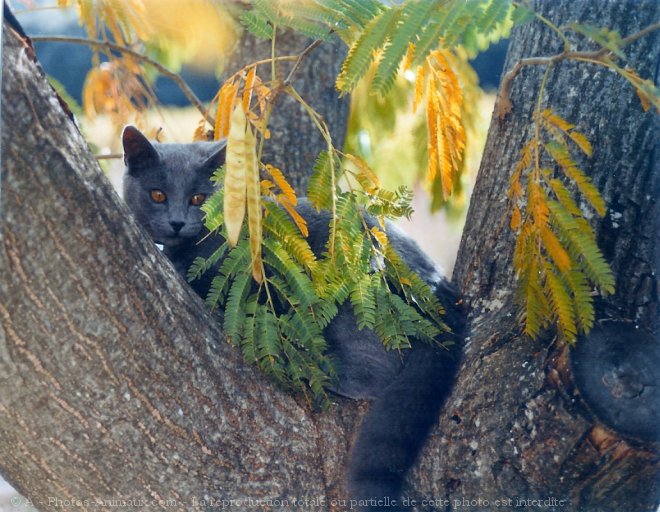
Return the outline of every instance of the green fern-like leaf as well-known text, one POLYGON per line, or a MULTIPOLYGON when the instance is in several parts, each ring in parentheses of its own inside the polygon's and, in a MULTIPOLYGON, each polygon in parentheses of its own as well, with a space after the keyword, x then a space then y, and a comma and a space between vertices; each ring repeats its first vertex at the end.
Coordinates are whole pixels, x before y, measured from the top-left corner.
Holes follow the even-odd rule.
POLYGON ((561 204, 570 214, 578 217, 582 215, 581 211, 573 199, 572 195, 569 191, 559 179, 550 179, 550 185, 555 195, 558 199, 561 204))
POLYGON ((205 214, 204 223, 205 221, 205 227, 211 232, 218 230, 224 222, 223 204, 224 202, 224 189, 218 189, 204 203, 201 207, 201 209, 205 214))
POLYGON ((223 326, 225 334, 232 340, 238 340, 242 332, 242 328, 245 322, 245 302, 251 286, 252 280, 251 275, 247 272, 243 272, 235 277, 230 287, 225 307, 224 324, 223 326))
POLYGON ((353 284, 350 290, 350 300, 356 317, 358 328, 374 328, 376 321, 376 305, 375 288, 377 288, 379 279, 376 275, 364 274, 357 280, 353 284))
POLYGON ((420 278, 418 274, 408 267, 402 260, 394 248, 389 245, 384 250, 386 262, 386 272, 389 281, 406 299, 409 304, 415 304, 429 317, 430 317, 438 328, 443 331, 449 331, 449 329, 443 321, 442 316, 445 312, 444 308, 427 283, 420 278))
POLYGON ((384 10, 382 3, 377 0, 317 0, 317 3, 324 8, 335 24, 355 28, 362 31, 368 24, 384 10))
POLYGON ((626 56, 621 49, 624 45, 620 34, 607 28, 601 28, 586 24, 571 23, 570 28, 574 31, 584 35, 614 54, 618 57, 625 60, 626 56))
POLYGON ((614 276, 597 245, 592 233, 587 234, 580 225, 580 219, 574 218, 559 202, 551 201, 547 204, 551 212, 553 224, 561 236, 566 242, 569 249, 588 277, 593 282, 600 288, 603 294, 609 294, 614 292, 614 276))
POLYGON ((399 297, 390 293, 382 283, 375 289, 376 301, 376 322, 374 329, 387 349, 392 350, 398 350, 410 347, 410 340, 407 335, 405 330, 401 323, 402 318, 394 303, 399 297))
POLYGON ((559 142, 555 140, 547 143, 545 147, 554 160, 558 163, 568 178, 572 180, 577 186, 580 191, 600 216, 604 216, 606 208, 604 201, 598 190, 591 181, 577 166, 575 162, 571 159, 568 148, 559 142))
POLYGON ((537 259, 531 259, 526 267, 521 269, 520 284, 520 291, 524 302, 525 330, 526 334, 533 339, 537 338, 541 330, 548 325, 548 322, 551 317, 551 309, 547 299, 542 290, 542 286, 539 280, 539 268, 537 259))
POLYGON ((278 271, 287 283, 300 301, 302 307, 306 307, 316 302, 317 298, 314 288, 308 276, 300 268, 295 262, 293 258, 288 254, 278 242, 269 238, 265 238, 263 244, 264 250, 264 262, 278 271))
POLYGON ((210 291, 205 300, 206 304, 209 309, 215 309, 218 305, 223 303, 223 299, 231 281, 235 276, 246 269, 249 265, 251 260, 250 255, 249 246, 246 240, 242 240, 235 248, 231 250, 227 256, 223 261, 217 275, 213 278, 210 291))
POLYGON ((325 352, 326 348, 326 343, 318 324, 310 316, 304 309, 296 310, 284 317, 288 320, 283 324, 283 329, 285 334, 293 343, 314 355, 319 356, 325 352))
POLYGON ((438 7, 439 8, 430 14, 426 28, 418 37, 415 50, 415 55, 413 61, 413 65, 421 65, 431 51, 439 46, 441 37, 443 37, 448 26, 456 22, 463 16, 468 9, 466 4, 455 0, 452 0, 438 7))
POLYGON ((384 97, 393 86, 400 63, 408 49, 408 45, 414 42, 417 34, 421 32, 422 28, 427 22, 430 15, 438 6, 439 1, 430 1, 416 2, 409 1, 403 6, 399 19, 399 23, 384 52, 371 85, 372 91, 384 97))
POLYGON ((334 183, 337 183, 341 175, 341 166, 338 158, 334 154, 331 159, 327 151, 322 151, 317 158, 314 167, 314 171, 308 183, 307 196, 314 207, 318 210, 326 209, 332 212, 333 204, 333 196, 336 192, 333 186, 333 169, 335 176, 334 183))
POLYGON ((405 301, 399 296, 395 294, 390 294, 391 299, 390 302, 398 318, 398 321, 404 334, 424 341, 428 343, 433 343, 436 337, 440 334, 440 330, 431 322, 420 314, 416 308, 405 301))
POLYGON ((594 308, 592 303, 591 290, 589 286, 588 281, 584 273, 579 271, 570 271, 562 276, 571 292, 574 305, 574 309, 576 316, 578 329, 582 332, 587 332, 592 328, 595 318, 594 308))
POLYGON ((257 329, 255 339, 257 343, 256 357, 261 360, 273 360, 281 358, 281 340, 279 328, 279 322, 277 318, 266 306, 259 305, 255 313, 255 324, 257 329))
POLYGON ((298 228, 285 211, 281 209, 275 204, 271 202, 264 202, 264 206, 267 214, 264 218, 264 229, 280 241, 287 252, 301 265, 312 272, 316 269, 316 258, 307 241, 300 233, 298 228))
POLYGON ((219 248, 214 251, 210 257, 206 259, 198 256, 193 262, 187 273, 187 281, 191 282, 200 278, 205 273, 215 266, 224 256, 228 247, 226 243, 223 243, 219 248))
POLYGON ((337 220, 330 225, 330 236, 328 242, 328 251, 340 265, 344 264, 349 268, 355 268, 365 272, 369 270, 368 261, 370 253, 365 245, 365 236, 359 207, 354 197, 349 193, 340 193, 337 198, 335 208, 337 220))
POLYGON ((404 217, 409 219, 413 213, 413 209, 411 205, 412 199, 412 191, 402 184, 396 191, 392 191, 380 188, 375 193, 369 196, 366 208, 369 213, 377 217, 383 216, 397 218, 404 217))
POLYGON ((573 302, 568 291, 563 282, 550 265, 546 264, 545 269, 546 284, 549 292, 547 295, 549 296, 554 315, 558 319, 559 325, 565 337, 570 341, 575 341, 577 334, 577 328, 574 316, 573 302))
POLYGON ((272 39, 273 35, 273 27, 268 20, 256 13, 251 11, 248 11, 241 14, 240 19, 241 24, 251 33, 257 37, 263 39, 272 39))
POLYGON ((484 37, 487 37, 503 25, 512 15, 512 2, 507 0, 492 0, 485 8, 482 15, 477 21, 475 25, 480 30, 484 37))
POLYGON ((258 333, 257 320, 258 312, 259 308, 263 308, 264 306, 258 304, 258 294, 253 294, 250 298, 251 300, 246 304, 245 308, 246 318, 243 327, 243 336, 240 341, 241 350, 246 361, 251 364, 258 364, 257 349, 257 340, 260 333, 258 333))
POLYGON ((278 2, 273 2, 270 0, 250 0, 253 8, 252 12, 256 13, 262 18, 266 19, 272 23, 277 24, 280 22, 280 14, 278 2))
POLYGON ((355 86, 358 81, 366 72, 374 59, 374 51, 380 49, 388 40, 400 14, 400 9, 395 7, 384 11, 368 23, 360 36, 350 48, 339 75, 336 83, 338 90, 344 93, 350 92, 355 86))
POLYGON ((326 11, 313 4, 306 5, 298 3, 295 7, 295 12, 287 13, 285 12, 280 19, 281 24, 294 30, 310 38, 326 41, 331 40, 331 34, 327 26, 328 17, 326 11))
POLYGON ((339 310, 338 309, 337 304, 343 302, 343 300, 338 302, 334 299, 321 299, 312 306, 312 313, 315 320, 321 328, 325 328, 337 315, 339 310))

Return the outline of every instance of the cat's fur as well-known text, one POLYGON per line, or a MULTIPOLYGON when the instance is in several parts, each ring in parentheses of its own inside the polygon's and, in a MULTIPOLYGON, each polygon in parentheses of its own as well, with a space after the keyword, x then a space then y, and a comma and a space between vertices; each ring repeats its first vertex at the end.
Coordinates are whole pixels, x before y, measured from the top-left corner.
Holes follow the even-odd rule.
MULTIPOLYGON (((429 284, 446 309, 445 321, 452 329, 455 343, 450 350, 418 342, 401 354, 386 351, 374 331, 358 328, 350 304, 346 303, 324 332, 330 350, 338 362, 339 379, 332 391, 348 397, 374 399, 362 423, 352 450, 348 476, 351 498, 363 500, 384 498, 399 499, 406 473, 414 462, 431 428, 437 419, 442 402, 451 389, 460 357, 460 342, 464 327, 464 315, 459 306, 456 292, 437 267, 419 248, 417 244, 393 226, 387 225, 389 240, 405 262, 429 284)), ((199 194, 211 195, 212 187, 209 179, 214 169, 224 162, 225 143, 163 144, 149 142, 135 127, 126 127, 123 134, 126 169, 124 180, 124 198, 153 240, 161 244, 177 270, 183 277, 196 256, 208 257, 221 243, 220 237, 206 237, 199 206, 191 204, 192 195, 199 194), (151 197, 152 189, 165 193, 166 201, 157 204, 151 197)), ((297 209, 308 223, 310 246, 317 255, 323 253, 328 236, 329 212, 317 212, 306 200, 301 200, 297 209)), ((208 290, 213 272, 192 283, 194 290, 204 298, 208 290)), ((363 510, 380 510, 378 506, 366 505, 363 510)), ((385 510, 399 510, 390 506, 385 510)))

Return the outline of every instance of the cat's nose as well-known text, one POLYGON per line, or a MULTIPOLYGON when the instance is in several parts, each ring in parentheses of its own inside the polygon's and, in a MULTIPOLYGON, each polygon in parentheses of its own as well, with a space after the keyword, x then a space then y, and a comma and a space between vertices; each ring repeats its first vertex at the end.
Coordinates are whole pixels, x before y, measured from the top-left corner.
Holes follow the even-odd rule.
POLYGON ((185 222, 179 221, 171 221, 170 224, 175 233, 178 234, 182 227, 184 226, 185 222))

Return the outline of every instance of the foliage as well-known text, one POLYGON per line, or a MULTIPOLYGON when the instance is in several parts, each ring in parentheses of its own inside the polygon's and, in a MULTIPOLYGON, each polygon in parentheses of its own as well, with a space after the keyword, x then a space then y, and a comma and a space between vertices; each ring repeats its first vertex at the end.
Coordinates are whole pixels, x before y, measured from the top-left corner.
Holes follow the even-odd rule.
MULTIPOLYGON (((194 139, 228 138, 227 167, 215 176, 224 186, 204 204, 206 227, 227 240, 208 260, 197 260, 190 270, 191 280, 218 266, 206 303, 224 308, 224 328, 231 340, 242 347, 244 355, 285 384, 311 394, 310 400, 325 400, 325 389, 333 378, 332 361, 327 357, 323 330, 346 300, 354 307, 359 327, 374 329, 389 349, 405 349, 413 337, 433 342, 444 332, 440 305, 425 283, 403 263, 388 241, 384 218, 410 215, 410 195, 406 189, 385 190, 365 159, 336 150, 322 119, 276 71, 279 61, 294 61, 294 69, 304 55, 275 56, 277 30, 286 27, 323 41, 337 33, 350 47, 335 85, 344 94, 365 86, 369 94, 384 103, 392 90, 401 95, 401 72, 414 76, 415 87, 409 93, 413 110, 425 112, 428 177, 438 205, 459 189, 470 125, 474 118, 476 81, 466 59, 506 34, 513 24, 538 19, 560 35, 566 49, 557 56, 532 62, 551 65, 565 59, 601 64, 625 78, 634 86, 644 109, 660 108, 658 87, 623 65, 624 47, 645 32, 625 38, 608 29, 576 24, 560 28, 513 0, 405 0, 392 6, 376 0, 291 0, 284 2, 252 0, 239 17, 243 26, 257 36, 273 40, 271 59, 249 64, 227 79, 204 113, 194 139), (283 171, 260 161, 263 146, 269 138, 268 121, 271 109, 281 93, 293 97, 310 116, 327 141, 327 150, 318 157, 307 193, 313 206, 330 212, 329 237, 324 254, 314 254, 308 242, 306 222, 296 210, 297 198, 283 171), (568 30, 588 39, 600 49, 594 52, 574 52, 565 34, 568 30), (271 81, 260 79, 262 64, 270 67, 271 81)), ((601 294, 613 293, 614 281, 587 217, 589 210, 604 216, 605 202, 578 162, 593 151, 585 135, 551 109, 540 109, 546 79, 542 80, 533 120, 535 133, 524 146, 509 185, 510 226, 517 236, 514 258, 527 332, 532 338, 554 323, 568 342, 590 329, 594 321, 592 298, 595 286, 601 294)), ((119 125, 129 113, 152 106, 151 78, 143 66, 150 61, 132 48, 173 56, 147 7, 153 0, 75 0, 87 32, 103 42, 112 39, 117 45, 100 45, 105 63, 96 52, 95 67, 86 82, 83 107, 87 113, 110 112, 119 125)), ((59 0, 61 6, 74 0, 59 0)))
MULTIPOLYGON (((574 342, 579 334, 590 331, 595 318, 593 296, 597 294, 604 296, 614 292, 614 276, 597 244, 594 230, 587 219, 589 208, 601 217, 605 215, 606 205, 598 190, 578 164, 571 151, 579 150, 585 157, 591 157, 592 147, 586 136, 550 108, 541 111, 541 100, 549 71, 554 62, 565 59, 595 63, 616 71, 633 85, 646 112, 652 104, 660 111, 660 94, 651 81, 642 79, 635 71, 617 65, 616 59, 625 60, 624 47, 644 32, 624 38, 613 30, 574 23, 564 29, 556 27, 547 20, 543 20, 565 41, 564 53, 549 59, 537 59, 536 63, 547 63, 548 67, 538 92, 537 105, 534 116, 534 137, 522 147, 521 155, 511 179, 508 195, 511 206, 510 228, 517 233, 514 266, 520 281, 519 290, 527 334, 535 338, 543 328, 556 324, 561 336, 569 342, 574 342), (601 48, 595 52, 573 51, 563 31, 570 30, 585 36, 601 48), (545 163, 548 159, 561 173, 561 178, 545 163), (575 202, 576 193, 583 199, 583 203, 575 202)), ((507 79, 501 88, 508 94, 507 79)))
MULTIPOLYGON (((409 348, 411 336, 432 343, 447 329, 442 320, 442 306, 427 285, 405 265, 389 243, 383 224, 383 215, 403 214, 409 212, 409 194, 382 190, 372 171, 366 167, 357 172, 356 181, 363 184, 362 189, 353 193, 341 191, 338 187, 309 186, 314 206, 324 205, 336 212, 329 227, 330 234, 325 254, 319 258, 314 254, 306 238, 306 225, 294 208, 298 199, 277 168, 263 166, 272 179, 261 180, 261 195, 257 200, 263 210, 263 233, 255 232, 241 221, 239 237, 232 249, 228 234, 229 224, 226 213, 227 197, 234 186, 227 186, 230 159, 228 155, 226 167, 215 174, 214 180, 225 184, 203 206, 207 229, 219 232, 226 241, 208 260, 197 258, 189 272, 189 279, 194 280, 213 267, 219 265, 206 301, 210 308, 221 307, 224 311, 224 330, 230 340, 241 347, 247 360, 255 363, 285 386, 305 392, 309 400, 322 404, 326 403, 325 391, 334 377, 333 363, 326 351, 323 329, 338 313, 341 304, 349 300, 354 309, 359 327, 374 329, 388 349, 409 348), (259 252, 259 264, 264 270, 255 277, 255 245, 259 252), (364 214, 365 210, 381 217, 374 226, 364 214), (359 199, 366 203, 363 210, 359 199)), ((328 154, 321 154, 312 182, 317 184, 337 182, 332 173, 348 172, 332 166, 328 154)), ((228 148, 243 141, 246 131, 229 129, 228 148)), ((232 116, 231 123, 243 123, 241 116, 232 116)), ((249 164, 243 167, 248 175, 251 171, 249 164)), ((239 102, 235 110, 243 110, 239 102)))
POLYGON ((110 114, 114 125, 120 127, 130 122, 140 125, 141 114, 158 104, 152 86, 157 75, 154 71, 164 71, 163 64, 178 71, 184 61, 194 61, 199 66, 218 65, 218 52, 227 52, 235 40, 237 29, 221 4, 216 4, 202 0, 188 0, 186 7, 186 16, 180 16, 181 3, 177 0, 57 0, 60 7, 76 6, 79 16, 79 21, 93 42, 93 65, 85 80, 83 95, 84 112, 90 119, 100 114, 110 114), (205 38, 192 37, 200 32, 204 32, 205 38))
POLYGON ((261 37, 272 37, 272 28, 282 24, 284 6, 290 7, 293 17, 286 17, 286 26, 292 26, 291 20, 299 18, 306 24, 333 30, 349 44, 349 52, 337 80, 337 88, 343 93, 351 92, 365 75, 370 74, 369 90, 380 99, 385 98, 393 88, 400 70, 416 69, 415 108, 426 98, 428 177, 435 207, 444 205, 451 193, 460 187, 460 179, 465 167, 466 126, 475 115, 478 102, 464 103, 462 90, 472 88, 475 76, 465 60, 506 34, 512 23, 513 6, 509 0, 469 0, 431 1, 409 0, 398 5, 388 7, 377 1, 320 0, 300 2, 283 2, 276 9, 270 2, 254 1, 252 10, 242 17, 246 28, 261 37))
POLYGON ((591 156, 592 148, 585 136, 549 108, 535 115, 536 130, 534 138, 524 145, 519 161, 512 176, 508 195, 513 205, 510 226, 517 234, 514 263, 520 282, 519 291, 524 308, 526 333, 535 338, 543 327, 556 324, 564 338, 572 342, 578 334, 588 332, 594 323, 591 284, 598 286, 603 295, 614 292, 614 277, 596 243, 595 234, 565 182, 573 186, 599 216, 603 216, 605 212, 604 202, 597 189, 579 167, 571 155, 571 145, 587 156, 591 156), (563 173, 563 179, 556 177, 551 169, 542 165, 544 155, 551 158, 563 173), (550 140, 544 141, 541 134, 547 134, 550 140), (527 184, 522 182, 526 173, 527 184))
MULTIPOLYGON (((332 145, 326 129, 316 113, 298 96, 290 85, 272 81, 267 87, 259 78, 256 65, 249 65, 228 78, 218 93, 214 124, 215 138, 227 137, 227 156, 225 169, 215 177, 224 186, 204 204, 206 226, 211 231, 218 231, 227 242, 207 260, 198 259, 190 270, 189 279, 196 279, 217 264, 218 269, 207 298, 207 305, 224 309, 224 329, 230 340, 241 347, 246 358, 258 365, 284 385, 305 392, 311 402, 326 403, 325 391, 334 377, 332 362, 327 355, 323 329, 338 313, 340 304, 350 300, 360 328, 374 329, 387 348, 399 350, 410 346, 410 337, 433 342, 447 329, 441 318, 442 307, 426 283, 410 270, 390 246, 385 229, 385 217, 411 215, 410 194, 404 187, 393 192, 383 189, 377 176, 363 160, 351 154, 340 154, 332 145), (309 183, 308 197, 314 207, 331 212, 328 242, 323 255, 314 254, 306 238, 308 234, 306 222, 296 209, 298 198, 281 170, 260 162, 260 149, 269 136, 267 125, 273 97, 280 93, 291 94, 317 122, 328 141, 328 150, 320 155, 309 183), (355 187, 346 192, 339 185, 341 178, 350 174, 355 187), (353 164, 350 169, 342 165, 342 158, 353 164), (251 187, 249 183, 260 183, 258 188, 251 187), (260 180, 260 169, 267 178, 260 180)), ((201 123, 196 135, 203 137, 205 125, 201 123)))

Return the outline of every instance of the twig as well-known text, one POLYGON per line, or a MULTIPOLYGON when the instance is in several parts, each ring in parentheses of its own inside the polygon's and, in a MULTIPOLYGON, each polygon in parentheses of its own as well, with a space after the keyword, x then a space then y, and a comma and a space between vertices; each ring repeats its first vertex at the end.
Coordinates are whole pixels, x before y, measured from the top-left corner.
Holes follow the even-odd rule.
MULTIPOLYGON (((498 115, 500 119, 504 118, 507 113, 511 112, 512 106, 510 99, 510 91, 513 80, 519 72, 524 66, 535 65, 540 65, 551 66, 558 62, 565 60, 577 60, 590 62, 604 65, 608 65, 612 52, 605 48, 595 51, 574 51, 566 50, 553 56, 528 58, 519 60, 511 70, 504 75, 498 96, 498 115)), ((625 47, 640 38, 660 28, 660 22, 648 26, 640 31, 627 37, 622 40, 621 47, 625 47)))
POLYGON ((208 113, 199 99, 182 78, 177 74, 169 70, 160 63, 141 53, 129 48, 107 41, 97 40, 84 38, 63 36, 36 36, 30 38, 34 42, 60 42, 78 44, 89 46, 96 48, 105 48, 123 53, 131 56, 142 62, 150 65, 156 69, 163 75, 172 80, 180 89, 190 102, 191 104, 195 106, 205 119, 213 126, 214 120, 208 113))
POLYGON ((103 154, 95 155, 96 160, 115 159, 119 159, 124 157, 124 153, 112 153, 108 154, 103 154))
POLYGON ((322 40, 318 39, 307 46, 303 51, 298 57, 292 68, 284 81, 283 86, 285 87, 289 85, 302 62, 307 55, 322 43, 322 40))

